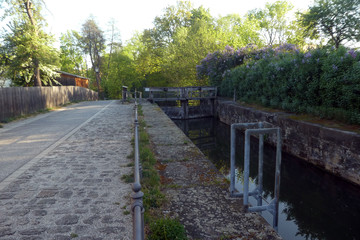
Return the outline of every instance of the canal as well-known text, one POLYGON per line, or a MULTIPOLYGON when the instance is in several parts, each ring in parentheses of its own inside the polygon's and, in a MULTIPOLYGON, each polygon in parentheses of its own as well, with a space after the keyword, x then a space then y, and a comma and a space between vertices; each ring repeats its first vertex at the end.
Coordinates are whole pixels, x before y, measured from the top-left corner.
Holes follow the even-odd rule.
MULTIPOLYGON (((304 161, 287 154, 283 152, 282 157, 279 216, 279 234, 286 240, 321 239, 332 240, 351 240, 360 239, 360 187, 355 186, 321 170, 304 161)), ((213 118, 202 118, 204 119, 178 120, 173 120, 185 133, 216 166, 223 174, 229 178, 230 166, 230 127, 213 118)), ((268 201, 273 197, 275 164, 275 148, 267 144, 264 149, 264 191, 263 198, 268 201)), ((236 164, 237 168, 237 181, 236 186, 238 190, 242 190, 242 177, 244 141, 244 135, 238 131, 237 136, 236 164)), ((258 139, 251 139, 251 164, 250 168, 251 188, 255 185, 257 178, 258 139)), ((264 211, 263 217, 272 225, 272 215, 264 211)))

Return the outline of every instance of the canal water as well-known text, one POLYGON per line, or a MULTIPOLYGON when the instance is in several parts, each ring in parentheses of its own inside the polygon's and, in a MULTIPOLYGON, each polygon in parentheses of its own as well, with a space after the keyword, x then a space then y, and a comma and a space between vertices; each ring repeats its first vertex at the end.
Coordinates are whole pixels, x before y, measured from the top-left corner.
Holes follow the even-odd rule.
MULTIPOLYGON (((282 157, 278 233, 286 240, 320 239, 333 240, 360 240, 360 187, 355 186, 321 170, 304 161, 287 154, 283 152, 282 157)), ((189 120, 178 120, 174 121, 185 133, 216 166, 221 171, 229 178, 230 166, 230 127, 213 118, 205 118, 189 120)), ((264 153, 264 192, 263 197, 268 201, 273 198, 275 164, 275 156, 276 150, 271 146, 265 144, 264 153)), ((244 135, 238 131, 236 152, 237 178, 236 188, 241 191, 244 147, 244 135)), ((258 145, 258 139, 251 139, 251 161, 250 167, 251 187, 254 188, 257 177, 258 145)), ((263 217, 272 225, 272 215, 264 211, 263 217)), ((255 204, 254 198, 250 203, 255 204)))

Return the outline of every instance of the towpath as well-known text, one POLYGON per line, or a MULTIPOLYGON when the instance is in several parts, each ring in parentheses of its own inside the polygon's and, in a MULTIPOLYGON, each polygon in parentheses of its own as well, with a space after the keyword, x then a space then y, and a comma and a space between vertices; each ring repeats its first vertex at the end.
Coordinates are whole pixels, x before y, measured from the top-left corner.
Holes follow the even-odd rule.
POLYGON ((121 175, 132 173, 132 168, 129 164, 132 160, 126 157, 131 154, 132 148, 131 144, 133 117, 133 105, 123 105, 118 101, 99 101, 75 104, 47 114, 5 125, 0 131, 0 239, 74 239, 130 239, 132 234, 132 222, 130 204, 131 184, 121 181, 121 175))
POLYGON ((157 105, 152 105, 148 103, 144 103, 142 108, 149 135, 152 142, 159 162, 157 166, 160 171, 163 191, 169 200, 161 210, 162 214, 177 218, 184 224, 189 239, 229 239, 244 240, 248 239, 259 240, 278 240, 282 239, 262 217, 257 213, 244 213, 241 198, 229 198, 229 184, 225 178, 191 141, 162 111, 157 105))

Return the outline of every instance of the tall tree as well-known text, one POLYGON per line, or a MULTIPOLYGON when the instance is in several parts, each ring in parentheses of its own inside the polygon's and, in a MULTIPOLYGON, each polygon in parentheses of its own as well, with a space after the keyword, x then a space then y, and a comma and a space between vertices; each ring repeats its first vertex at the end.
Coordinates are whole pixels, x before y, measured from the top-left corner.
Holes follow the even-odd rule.
POLYGON ((109 74, 111 61, 112 61, 112 56, 114 51, 121 48, 122 45, 120 37, 120 33, 118 29, 116 27, 116 23, 114 19, 111 19, 108 25, 110 26, 110 29, 108 29, 108 35, 107 33, 109 51, 107 59, 107 66, 105 72, 105 80, 107 79, 109 74))
POLYGON ((164 11, 163 15, 155 18, 154 23, 156 31, 155 37, 157 41, 167 44, 171 43, 174 36, 177 30, 181 27, 187 27, 190 25, 192 5, 190 1, 178 1, 176 5, 167 7, 164 11))
POLYGON ((60 40, 60 52, 61 50, 60 56, 61 70, 67 72, 79 75, 82 75, 84 70, 86 69, 85 59, 84 58, 80 43, 81 38, 80 34, 76 31, 73 30, 71 31, 68 30, 66 33, 61 35, 60 40))
POLYGON ((89 54, 93 70, 95 75, 98 93, 100 97, 101 70, 102 60, 102 56, 105 49, 105 40, 103 32, 97 25, 93 18, 89 18, 82 26, 82 37, 81 39, 83 48, 85 53, 89 54))
POLYGON ((309 11, 302 15, 302 24, 307 28, 309 36, 313 36, 320 34, 324 37, 329 39, 328 43, 333 44, 337 49, 345 41, 360 41, 360 0, 315 0, 315 4, 310 7, 309 11))
POLYGON ((216 27, 218 38, 222 43, 222 49, 227 45, 231 46, 235 48, 240 48, 245 46, 249 44, 254 44, 259 46, 263 45, 263 41, 262 41, 259 33, 260 29, 259 24, 259 20, 249 17, 249 14, 242 17, 236 14, 231 14, 224 17, 219 18, 216 22, 217 27, 216 27))
POLYGON ((8 72, 15 74, 12 76, 20 78, 24 77, 24 80, 28 82, 31 80, 35 86, 40 86, 43 84, 51 84, 51 80, 56 76, 55 70, 57 70, 58 58, 58 53, 52 46, 54 39, 53 37, 46 33, 42 29, 45 24, 45 22, 41 14, 41 10, 44 2, 40 0, 0 0, 1 6, 5 7, 5 13, 2 18, 3 20, 10 16, 10 22, 8 31, 5 35, 4 40, 4 47, 8 50, 8 54, 10 66, 10 71, 8 72), (45 78, 41 79, 42 74, 45 78))
POLYGON ((285 42, 286 38, 285 36, 289 26, 287 14, 293 9, 293 5, 286 1, 277 1, 274 3, 266 3, 265 8, 263 9, 256 9, 249 12, 250 17, 257 19, 259 22, 262 34, 266 41, 267 45, 271 46, 275 44, 280 44, 285 42))

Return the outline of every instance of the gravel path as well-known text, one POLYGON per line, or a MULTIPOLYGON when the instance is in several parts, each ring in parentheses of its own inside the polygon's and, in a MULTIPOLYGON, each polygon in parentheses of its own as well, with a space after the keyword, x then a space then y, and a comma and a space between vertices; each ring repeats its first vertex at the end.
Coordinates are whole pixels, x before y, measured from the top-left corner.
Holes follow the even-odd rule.
MULTIPOLYGON (((44 153, 37 156, 35 160, 30 162, 13 174, 9 182, 9 177, 2 182, 0 193, 0 239, 26 240, 31 239, 52 239, 56 240, 71 239, 131 239, 132 233, 132 221, 130 205, 131 184, 121 181, 121 175, 132 173, 132 168, 128 164, 133 161, 126 157, 131 154, 132 148, 131 143, 133 119, 133 105, 123 105, 118 101, 108 101, 97 114, 93 114, 86 123, 76 128, 44 153)), ((77 110, 73 109, 73 115, 77 110)), ((15 131, 17 127, 9 131, 15 131)), ((91 104, 87 107, 91 109, 91 104)))

